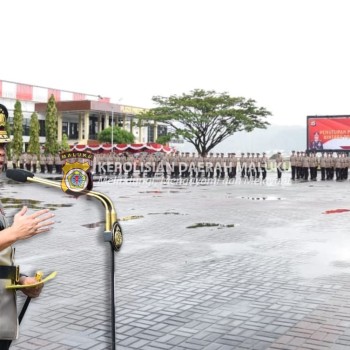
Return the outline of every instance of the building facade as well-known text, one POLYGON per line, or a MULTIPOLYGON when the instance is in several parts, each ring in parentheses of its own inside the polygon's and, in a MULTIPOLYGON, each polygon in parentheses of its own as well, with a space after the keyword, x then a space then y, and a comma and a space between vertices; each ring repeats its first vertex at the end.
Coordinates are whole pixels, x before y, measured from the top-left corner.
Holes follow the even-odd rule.
POLYGON ((158 125, 154 122, 145 124, 136 116, 144 110, 144 108, 111 103, 109 98, 99 96, 44 87, 2 80, 0 80, 0 103, 6 106, 9 112, 9 122, 12 127, 13 123, 14 106, 17 100, 21 102, 23 117, 23 140, 25 147, 29 140, 29 128, 31 115, 36 112, 38 116, 40 127, 40 143, 45 143, 45 122, 47 103, 51 95, 54 95, 58 113, 58 141, 61 142, 63 134, 67 135, 70 144, 88 144, 97 142, 97 134, 105 128, 118 126, 133 133, 135 137, 135 143, 142 143, 155 142, 158 136, 165 135, 167 130, 165 125, 158 125))

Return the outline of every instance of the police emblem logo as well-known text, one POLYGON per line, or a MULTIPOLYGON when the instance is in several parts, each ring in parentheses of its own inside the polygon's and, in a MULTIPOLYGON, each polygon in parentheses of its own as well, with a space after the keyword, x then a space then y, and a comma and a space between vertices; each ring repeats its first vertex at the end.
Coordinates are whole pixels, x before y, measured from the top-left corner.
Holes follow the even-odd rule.
POLYGON ((89 181, 88 175, 85 169, 86 169, 86 164, 88 169, 90 167, 87 163, 81 164, 77 163, 74 163, 68 167, 65 167, 67 168, 63 170, 68 170, 67 174, 65 176, 65 184, 67 188, 69 190, 77 192, 85 190, 87 188, 89 181))
POLYGON ((61 183, 61 187, 64 192, 70 191, 74 194, 79 194, 79 193, 87 190, 91 190, 93 185, 92 180, 92 176, 90 170, 94 156, 92 153, 86 152, 64 152, 60 154, 61 160, 65 162, 63 166, 62 165, 63 175, 61 183))

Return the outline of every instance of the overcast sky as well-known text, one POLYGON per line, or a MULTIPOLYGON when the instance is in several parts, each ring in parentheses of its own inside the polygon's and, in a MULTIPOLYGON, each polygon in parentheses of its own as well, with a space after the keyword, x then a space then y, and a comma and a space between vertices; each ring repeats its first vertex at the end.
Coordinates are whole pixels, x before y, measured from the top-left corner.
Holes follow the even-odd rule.
POLYGON ((305 125, 306 115, 350 114, 350 43, 349 0, 240 0, 101 0, 97 1, 87 0, 4 0, 1 4, 2 50, 0 79, 110 97, 112 102, 142 107, 153 107, 152 96, 158 95, 167 96, 187 93, 196 88, 226 92, 233 96, 241 96, 252 99, 273 113, 270 123, 280 125, 305 125))

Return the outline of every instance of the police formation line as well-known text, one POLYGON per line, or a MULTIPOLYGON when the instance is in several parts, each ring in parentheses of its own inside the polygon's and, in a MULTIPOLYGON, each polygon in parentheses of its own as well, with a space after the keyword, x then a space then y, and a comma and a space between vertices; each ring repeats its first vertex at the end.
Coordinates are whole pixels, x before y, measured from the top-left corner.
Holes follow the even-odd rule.
MULTIPOLYGON (((63 162, 62 162, 58 153, 54 155, 50 154, 40 154, 40 158, 35 154, 24 152, 20 156, 12 155, 11 162, 14 169, 18 168, 27 170, 36 173, 40 166, 40 173, 47 173, 51 174, 53 173, 62 174, 62 166, 63 162)), ((5 168, 8 167, 6 163, 5 168)))
MULTIPOLYGON (((226 154, 220 153, 211 153, 206 157, 201 157, 194 153, 170 153, 172 154, 142 152, 137 154, 131 153, 104 153, 96 154, 92 165, 92 172, 97 175, 108 175, 133 177, 137 173, 139 177, 153 177, 160 174, 165 177, 178 178, 204 178, 229 178, 234 179, 238 177, 250 179, 266 179, 267 170, 276 168, 277 179, 281 178, 283 171, 290 167, 292 180, 317 180, 319 169, 321 180, 344 180, 348 178, 348 170, 350 163, 350 157, 345 153, 337 153, 335 156, 332 152, 314 153, 292 151, 290 157, 282 157, 280 151, 273 160, 269 159, 265 153, 241 153, 238 157, 235 152, 226 154)), ((40 173, 61 174, 63 162, 58 154, 41 154, 39 158, 35 154, 23 153, 20 157, 12 156, 12 168, 20 168, 35 172, 40 168, 40 173)))

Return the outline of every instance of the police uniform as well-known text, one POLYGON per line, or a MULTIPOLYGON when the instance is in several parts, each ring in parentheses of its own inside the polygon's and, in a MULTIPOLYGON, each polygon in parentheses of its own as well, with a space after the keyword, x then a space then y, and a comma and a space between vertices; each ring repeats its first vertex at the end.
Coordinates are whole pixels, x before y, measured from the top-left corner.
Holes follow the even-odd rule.
POLYGON ((221 157, 219 161, 220 163, 220 177, 221 179, 225 178, 225 172, 227 165, 227 161, 225 157, 224 158, 224 153, 221 153, 221 157))
POLYGON ((255 175, 256 179, 259 179, 260 178, 261 162, 260 153, 258 153, 256 154, 255 163, 255 175))
MULTIPOLYGON (((18 280, 19 276, 18 271, 14 265, 14 249, 10 246, 0 251, 0 349, 8 349, 11 340, 18 338, 18 321, 17 317, 16 294, 15 290, 6 290, 5 286, 18 280)), ((10 141, 5 129, 8 112, 6 107, 0 104, 0 143, 6 143, 10 141)), ((1 202, 0 203, 0 231, 8 227, 8 225, 1 202)))
POLYGON ((309 160, 310 175, 310 179, 313 181, 316 181, 317 179, 317 161, 316 157, 314 153, 311 153, 309 160))
POLYGON ((279 151, 276 157, 276 161, 277 175, 277 179, 281 179, 283 168, 283 159, 281 155, 281 151, 280 153, 279 151))
POLYGON ((262 176, 262 180, 265 180, 266 179, 267 171, 267 164, 268 160, 266 156, 266 154, 264 151, 262 154, 262 157, 260 161, 260 165, 262 176))
POLYGON ((44 153, 40 154, 40 171, 41 173, 45 173, 46 163, 46 157, 44 153))
POLYGON ((22 153, 19 158, 19 163, 20 169, 24 169, 24 167, 26 155, 25 153, 22 153))
POLYGON ((213 152, 209 153, 209 157, 210 158, 206 159, 206 171, 210 179, 213 179, 214 175, 214 168, 215 158, 213 152))
POLYGON ((342 162, 340 156, 340 154, 338 153, 336 158, 335 159, 335 164, 334 169, 335 167, 336 180, 339 181, 341 180, 341 170, 342 164, 341 164, 342 162))
POLYGON ((57 152, 57 154, 55 154, 54 158, 55 170, 57 174, 61 174, 62 172, 62 162, 60 158, 60 156, 57 152))
POLYGON ((32 164, 33 172, 36 173, 37 171, 37 167, 38 157, 37 155, 33 153, 32 158, 32 164))
POLYGON ((237 166, 238 160, 236 156, 236 153, 232 153, 231 161, 232 163, 232 174, 231 172, 232 178, 236 179, 234 178, 236 178, 237 166))
POLYGON ((30 153, 26 153, 25 156, 25 166, 27 171, 31 171, 32 159, 32 155, 30 153))
MULTIPOLYGON (((0 251, 0 348, 2 347, 1 340, 10 340, 17 339, 18 335, 18 322, 17 317, 16 294, 13 290, 6 290, 5 286, 14 282, 16 277, 16 269, 14 266, 14 250, 11 246, 0 251)), ((9 226, 6 220, 1 202, 0 203, 0 230, 1 230, 9 226)))
POLYGON ((17 167, 18 159, 19 157, 15 154, 13 154, 12 157, 12 165, 13 169, 16 169, 17 167))
POLYGON ((297 156, 295 155, 295 151, 292 151, 292 155, 290 157, 291 173, 291 180, 295 180, 296 174, 297 160, 297 156))
POLYGON ((326 159, 324 155, 324 153, 322 153, 321 156, 318 161, 318 164, 321 170, 321 179, 323 182, 326 178, 326 159))
POLYGON ((310 160, 308 153, 305 153, 302 158, 303 177, 305 181, 306 180, 307 181, 309 177, 309 158, 310 160))
POLYGON ((53 155, 49 153, 46 157, 46 162, 49 175, 50 174, 52 174, 53 170, 54 159, 53 155))

